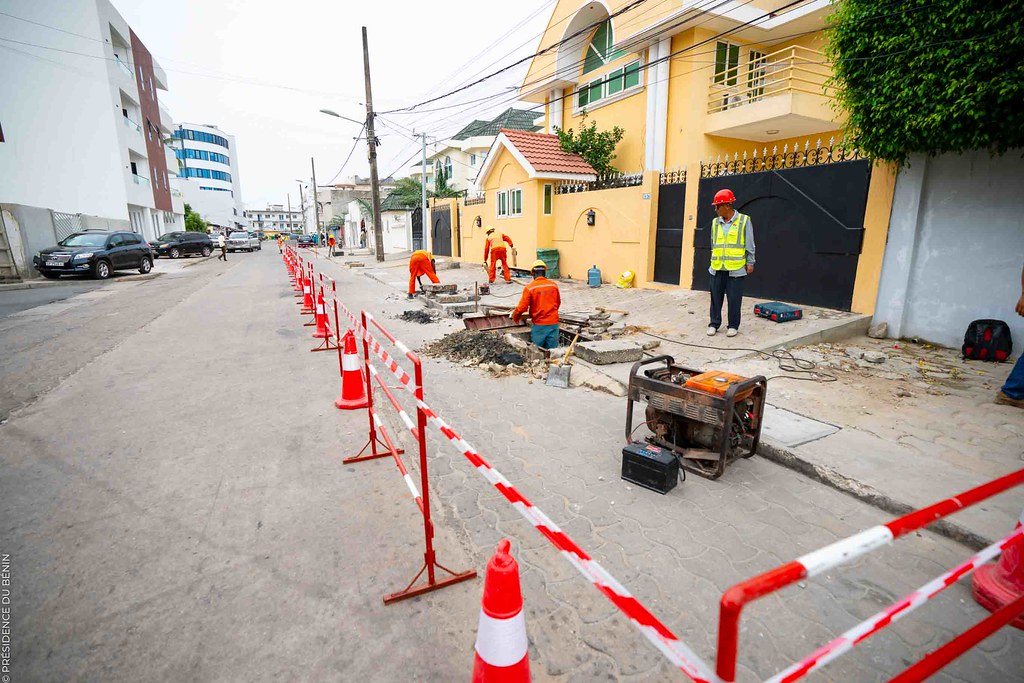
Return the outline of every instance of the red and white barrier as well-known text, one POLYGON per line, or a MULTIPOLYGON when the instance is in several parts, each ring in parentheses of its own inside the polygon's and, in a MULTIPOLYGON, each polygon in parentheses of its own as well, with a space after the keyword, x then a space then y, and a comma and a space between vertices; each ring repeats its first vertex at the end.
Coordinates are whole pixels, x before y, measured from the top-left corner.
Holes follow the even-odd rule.
MULTIPOLYGON (((414 396, 417 406, 455 449, 470 461, 480 474, 506 498, 518 512, 558 549, 567 560, 598 590, 615 605, 665 657, 697 683, 709 683, 716 680, 711 668, 680 640, 597 562, 586 553, 545 514, 517 490, 500 472, 495 469, 467 442, 434 412, 416 393, 412 379, 384 350, 360 322, 344 305, 338 304, 356 331, 398 380, 399 385, 414 396)), ((372 316, 363 312, 367 319, 372 321, 372 316)))

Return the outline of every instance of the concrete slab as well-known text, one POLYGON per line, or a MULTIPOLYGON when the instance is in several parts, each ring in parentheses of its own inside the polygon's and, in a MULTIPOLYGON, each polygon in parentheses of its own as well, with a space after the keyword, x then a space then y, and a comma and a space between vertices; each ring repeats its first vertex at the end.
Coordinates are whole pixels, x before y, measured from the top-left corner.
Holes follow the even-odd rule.
POLYGON ((785 409, 766 403, 765 410, 765 417, 762 432, 763 436, 787 447, 794 447, 814 441, 839 431, 840 427, 813 419, 785 409))
POLYGON ((458 291, 458 285, 453 283, 429 283, 424 285, 424 289, 427 293, 440 294, 444 293, 453 294, 458 291))
POLYGON ((470 301, 471 297, 467 294, 438 294, 435 298, 440 303, 465 303, 470 301))
POLYGON ((438 309, 447 315, 452 316, 465 313, 475 312, 476 308, 476 304, 472 302, 458 303, 442 303, 434 299, 426 298, 425 302, 428 307, 438 309))
POLYGON ((621 340, 608 340, 579 343, 575 352, 581 359, 599 365, 608 365, 618 363, 627 363, 639 361, 643 356, 643 348, 634 341, 621 340))

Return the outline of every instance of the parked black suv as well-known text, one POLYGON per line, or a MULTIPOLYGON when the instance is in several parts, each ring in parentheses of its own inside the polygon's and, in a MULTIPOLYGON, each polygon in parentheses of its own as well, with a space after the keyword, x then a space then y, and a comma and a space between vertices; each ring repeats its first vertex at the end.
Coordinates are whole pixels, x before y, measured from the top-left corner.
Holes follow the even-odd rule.
POLYGON ((86 231, 72 234, 56 246, 43 249, 33 257, 33 265, 45 278, 56 279, 65 274, 89 274, 98 279, 107 279, 113 271, 135 269, 144 274, 151 272, 153 261, 152 250, 139 234, 128 232, 86 231))
POLYGON ((157 240, 148 243, 156 257, 165 256, 176 258, 193 254, 200 254, 208 257, 213 251, 213 244, 210 236, 204 233, 192 232, 172 232, 161 235, 157 240))

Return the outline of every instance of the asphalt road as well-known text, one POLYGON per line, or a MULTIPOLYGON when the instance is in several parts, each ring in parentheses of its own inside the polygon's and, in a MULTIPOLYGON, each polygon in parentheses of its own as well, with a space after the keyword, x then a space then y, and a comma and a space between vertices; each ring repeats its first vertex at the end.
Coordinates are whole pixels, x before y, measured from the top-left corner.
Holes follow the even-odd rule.
POLYGON ((0 291, 0 318, 39 306, 64 300, 82 293, 91 291, 112 283, 108 283, 86 280, 70 280, 65 284, 27 289, 12 289, 0 291))

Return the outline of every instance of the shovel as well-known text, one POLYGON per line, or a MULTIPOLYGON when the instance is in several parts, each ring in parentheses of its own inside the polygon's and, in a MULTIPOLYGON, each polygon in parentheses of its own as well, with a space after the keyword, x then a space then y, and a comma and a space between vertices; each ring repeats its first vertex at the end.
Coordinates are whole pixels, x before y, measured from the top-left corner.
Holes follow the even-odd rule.
POLYGON ((560 388, 568 388, 568 383, 572 366, 567 364, 568 359, 572 353, 575 345, 578 340, 580 335, 576 334, 574 338, 561 361, 550 366, 546 381, 546 385, 560 388))

